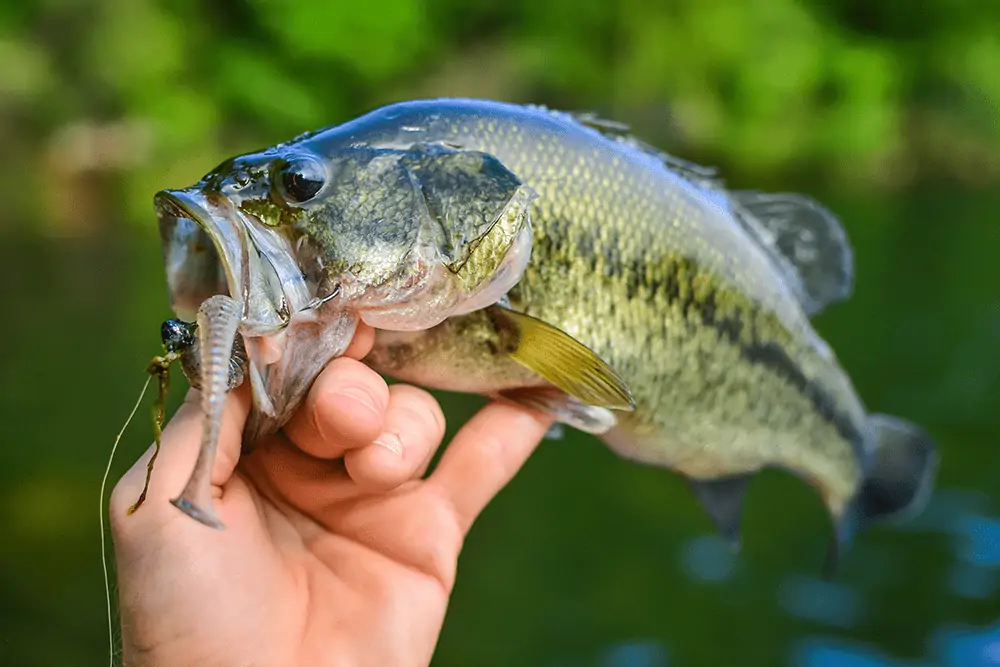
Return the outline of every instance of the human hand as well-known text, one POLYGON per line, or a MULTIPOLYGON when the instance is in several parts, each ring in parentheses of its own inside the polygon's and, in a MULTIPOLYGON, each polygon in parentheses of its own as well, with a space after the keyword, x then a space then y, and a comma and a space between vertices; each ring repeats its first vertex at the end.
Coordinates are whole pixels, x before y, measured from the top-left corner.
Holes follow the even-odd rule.
POLYGON ((197 456, 202 422, 197 393, 192 392, 165 429, 146 504, 130 517, 125 511, 139 494, 152 448, 122 477, 111 495, 110 514, 116 556, 122 626, 123 661, 126 666, 173 667, 428 666, 442 626, 463 540, 478 514, 518 471, 552 423, 547 417, 496 402, 486 406, 457 433, 432 475, 424 472, 444 435, 445 421, 439 405, 426 391, 407 385, 388 386, 359 360, 372 348, 373 332, 364 328, 344 357, 332 361, 318 378, 305 403, 281 434, 266 439, 251 455, 240 461, 240 439, 251 401, 245 385, 227 396, 213 482, 216 509, 226 528, 220 532, 192 520, 167 502, 182 489, 197 456))

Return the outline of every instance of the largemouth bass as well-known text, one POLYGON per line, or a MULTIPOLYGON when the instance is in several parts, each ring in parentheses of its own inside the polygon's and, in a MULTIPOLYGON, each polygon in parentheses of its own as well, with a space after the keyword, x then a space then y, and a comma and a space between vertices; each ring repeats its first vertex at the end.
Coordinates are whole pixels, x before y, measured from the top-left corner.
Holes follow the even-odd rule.
MULTIPOLYGON (((477 100, 429 100, 398 104, 221 165, 193 188, 158 194, 157 201, 174 310, 184 319, 199 319, 201 384, 213 373, 218 388, 234 375, 222 352, 240 335, 255 399, 245 446, 283 425, 325 363, 345 348, 359 318, 380 330, 366 363, 384 374, 432 388, 485 394, 547 412, 560 422, 596 435, 622 456, 682 473, 726 537, 737 543, 743 496, 752 474, 771 465, 791 470, 816 486, 835 524, 834 554, 859 523, 915 513, 929 494, 937 461, 936 447, 925 431, 898 418, 868 414, 836 357, 812 327, 808 317, 851 294, 853 283, 852 251, 836 217, 804 195, 729 191, 710 170, 672 158, 630 136, 623 127, 590 116, 477 100), (237 305, 218 317, 220 297, 237 305)), ((210 500, 189 488, 177 505, 204 521, 210 500)), ((205 402, 207 424, 218 406, 205 402)), ((206 457, 214 437, 206 425, 206 457)))

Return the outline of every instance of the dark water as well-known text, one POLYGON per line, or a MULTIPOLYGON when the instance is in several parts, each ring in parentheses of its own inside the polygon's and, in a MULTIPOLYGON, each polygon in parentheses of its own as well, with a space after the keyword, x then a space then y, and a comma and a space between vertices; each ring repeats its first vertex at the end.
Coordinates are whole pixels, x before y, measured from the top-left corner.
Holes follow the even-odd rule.
MULTIPOLYGON (((693 665, 829 666, 936 665, 971 667, 1000 664, 1000 411, 1000 227, 995 221, 1000 196, 926 196, 900 201, 827 201, 844 217, 856 249, 858 277, 855 297, 816 320, 870 408, 920 421, 938 439, 943 458, 938 491, 923 518, 906 526, 873 530, 860 536, 833 582, 818 579, 829 527, 819 500, 808 486, 780 472, 765 472, 752 486, 746 511, 744 551, 734 558, 710 532, 710 525, 677 476, 618 460, 595 440, 570 431, 564 440, 547 442, 482 517, 468 541, 435 665, 646 667, 693 665)), ((98 485, 109 447, 142 382, 144 364, 158 349, 158 324, 168 315, 156 236, 151 231, 82 242, 0 239, 0 280, 6 324, 0 331, 0 414, 4 429, 0 471, 0 665, 106 665, 105 615, 98 550, 98 485)), ((148 422, 139 421, 126 438, 114 473, 121 473, 149 441, 148 422)), ((444 396, 452 431, 481 401, 444 396)))

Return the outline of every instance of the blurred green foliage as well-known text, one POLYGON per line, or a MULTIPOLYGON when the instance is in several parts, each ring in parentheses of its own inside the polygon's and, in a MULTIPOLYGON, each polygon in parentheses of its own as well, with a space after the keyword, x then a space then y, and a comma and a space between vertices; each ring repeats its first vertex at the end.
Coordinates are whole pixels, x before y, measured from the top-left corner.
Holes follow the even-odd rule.
MULTIPOLYGON (((685 158, 718 165, 740 187, 798 189, 818 196, 842 217, 857 254, 856 296, 816 320, 869 407, 919 421, 938 439, 943 455, 940 488, 926 520, 907 531, 880 529, 859 537, 834 588, 801 586, 818 569, 829 525, 811 489, 786 475, 767 473, 750 490, 744 553, 726 565, 704 540, 710 524, 677 476, 619 460, 593 439, 571 431, 564 441, 547 442, 477 523, 466 548, 436 665, 661 667, 642 647, 664 647, 671 665, 821 665, 793 657, 800 640, 845 641, 892 661, 852 663, 841 655, 828 665, 979 665, 947 657, 941 627, 981 627, 1000 618, 1000 520, 996 519, 1000 420, 1000 228, 992 220, 1000 203, 1000 3, 977 0, 701 0, 590 2, 582 0, 299 1, 281 0, 34 0, 0 3, 0 307, 9 320, 0 336, 0 641, 0 666, 106 665, 96 494, 107 450, 142 381, 142 368, 158 347, 158 323, 169 315, 151 197, 160 188, 188 185, 225 158, 348 119, 384 103, 415 97, 475 96, 592 110, 632 125, 639 136, 685 158)), ((138 419, 111 473, 119 475, 149 442, 148 422, 138 419)), ((452 433, 479 400, 444 396, 452 433)))
POLYGON ((148 225, 151 193, 165 183, 185 184, 225 157, 346 119, 388 101, 421 96, 466 95, 549 103, 564 108, 591 109, 631 121, 643 136, 674 151, 724 165, 733 177, 779 182, 793 174, 852 188, 898 188, 947 178, 980 187, 1000 184, 1000 4, 965 0, 928 0, 918 4, 861 0, 644 0, 594 1, 385 0, 310 2, 283 0, 33 0, 0 7, 0 129, 6 167, 19 178, 4 178, 1 191, 12 223, 89 229, 104 226, 112 211, 148 225))

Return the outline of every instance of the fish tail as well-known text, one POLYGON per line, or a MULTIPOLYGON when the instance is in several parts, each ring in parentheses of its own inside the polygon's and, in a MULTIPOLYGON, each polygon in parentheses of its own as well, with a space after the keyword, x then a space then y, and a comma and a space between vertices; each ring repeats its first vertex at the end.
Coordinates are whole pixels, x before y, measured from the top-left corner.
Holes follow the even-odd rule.
POLYGON ((939 459, 936 444, 928 433, 914 424, 890 415, 874 414, 869 416, 867 431, 872 440, 870 449, 871 457, 868 471, 857 498, 856 509, 862 523, 903 520, 914 517, 924 509, 929 499, 936 475, 939 459))
POLYGON ((865 451, 869 452, 866 475, 858 492, 844 514, 838 518, 835 533, 824 569, 826 576, 832 577, 844 550, 851 541, 856 530, 875 523, 903 521, 914 517, 922 512, 930 498, 936 476, 939 460, 936 444, 929 434, 917 425, 897 417, 881 414, 871 414, 867 420, 865 432, 867 440, 865 451))

